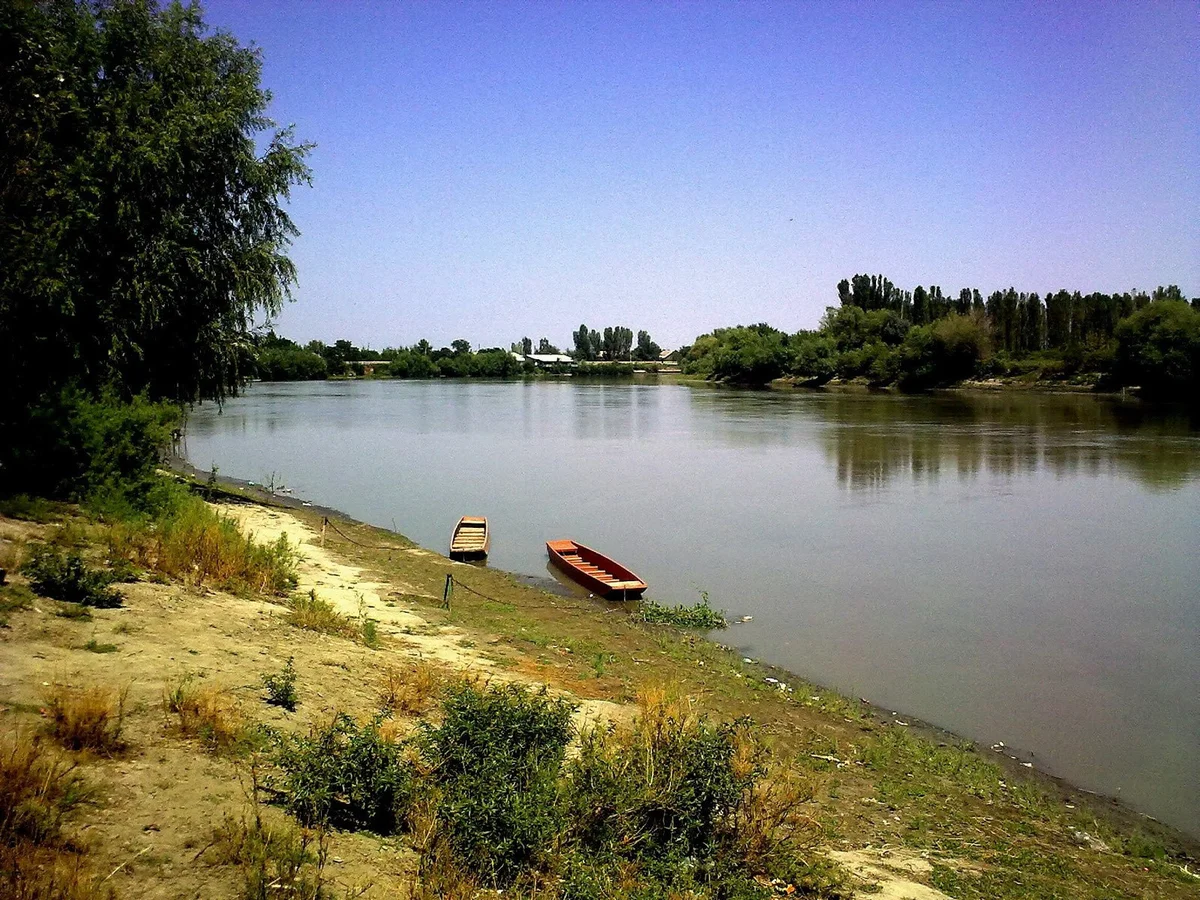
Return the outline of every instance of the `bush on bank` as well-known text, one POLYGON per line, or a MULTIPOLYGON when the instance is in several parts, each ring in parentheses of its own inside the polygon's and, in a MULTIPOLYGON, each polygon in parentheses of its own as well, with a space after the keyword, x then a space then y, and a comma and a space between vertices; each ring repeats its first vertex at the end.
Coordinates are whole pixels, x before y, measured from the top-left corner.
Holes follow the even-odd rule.
POLYGON ((648 698, 640 717, 630 727, 595 726, 578 736, 572 724, 573 704, 538 690, 465 681, 446 689, 437 723, 424 722, 415 737, 396 744, 383 736, 380 718, 360 726, 343 717, 305 737, 280 737, 274 761, 281 774, 270 783, 277 797, 305 826, 326 824, 387 834, 411 829, 418 848, 423 886, 433 896, 465 884, 526 890, 558 897, 663 897, 683 891, 698 897, 767 897, 775 890, 770 881, 803 889, 819 880, 802 857, 818 835, 808 811, 813 795, 811 783, 774 763, 748 721, 713 724, 693 713, 689 703, 658 695, 648 698), (566 748, 577 735, 580 749, 568 762, 566 748))

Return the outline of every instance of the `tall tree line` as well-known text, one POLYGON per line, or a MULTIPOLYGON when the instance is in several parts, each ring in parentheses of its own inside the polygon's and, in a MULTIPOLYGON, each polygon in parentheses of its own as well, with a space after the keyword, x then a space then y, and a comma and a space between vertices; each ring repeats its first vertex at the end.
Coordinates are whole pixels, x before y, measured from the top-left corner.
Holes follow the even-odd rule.
POLYGON ((1151 294, 1139 291, 1108 294, 1097 292, 1086 294, 1061 290, 1042 297, 1037 293, 1018 292, 1012 287, 990 293, 985 301, 977 288, 962 288, 955 298, 947 297, 939 286, 918 286, 911 291, 902 290, 882 275, 856 275, 837 284, 841 307, 854 306, 866 311, 889 310, 916 326, 929 324, 954 313, 961 315, 982 314, 986 319, 996 349, 1015 354, 1102 346, 1113 341, 1118 322, 1157 300, 1184 300, 1178 285, 1159 287, 1151 294))

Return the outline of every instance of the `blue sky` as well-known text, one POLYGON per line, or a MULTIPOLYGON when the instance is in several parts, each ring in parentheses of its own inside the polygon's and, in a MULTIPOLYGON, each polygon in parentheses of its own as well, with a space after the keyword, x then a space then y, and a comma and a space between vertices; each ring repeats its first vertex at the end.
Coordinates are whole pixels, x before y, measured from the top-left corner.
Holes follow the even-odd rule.
POLYGON ((505 346, 525 335, 566 345, 580 323, 647 329, 662 346, 678 346, 717 326, 765 321, 787 330, 815 326, 843 276, 880 271, 905 288, 934 283, 944 288, 1111 291, 1175 282, 1190 296, 1200 295, 1200 11, 1196 3, 619 3, 313 3, 208 0, 206 20, 261 48, 274 117, 318 145, 311 158, 315 184, 295 192, 291 212, 302 233, 292 248, 300 279, 278 330, 298 340, 346 338, 378 348, 464 337, 476 346, 505 346))

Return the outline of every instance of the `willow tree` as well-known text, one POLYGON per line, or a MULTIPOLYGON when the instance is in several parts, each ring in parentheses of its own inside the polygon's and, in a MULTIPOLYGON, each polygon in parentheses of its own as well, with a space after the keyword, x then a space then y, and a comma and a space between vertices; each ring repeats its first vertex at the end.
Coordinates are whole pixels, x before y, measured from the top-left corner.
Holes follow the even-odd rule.
POLYGON ((110 385, 125 393, 183 402, 224 397, 246 377, 247 337, 256 315, 277 313, 296 275, 285 250, 297 232, 282 205, 292 186, 310 179, 304 160, 309 148, 265 117, 271 95, 260 86, 261 58, 225 32, 208 33, 198 7, 130 0, 100 3, 11 0, 0 5, 0 338, 0 375, 13 397, 27 401, 70 382, 88 390, 110 385))
POLYGON ((129 399, 137 395, 180 404, 230 395, 251 373, 249 333, 257 317, 274 315, 288 297, 296 272, 286 252, 297 231, 283 208, 291 187, 311 178, 304 160, 310 148, 265 116, 271 95, 260 85, 261 57, 226 33, 208 31, 198 7, 137 0, 8 0, 0 4, 0 378, 7 396, 0 417, 0 467, 9 455, 23 420, 64 393, 129 399))

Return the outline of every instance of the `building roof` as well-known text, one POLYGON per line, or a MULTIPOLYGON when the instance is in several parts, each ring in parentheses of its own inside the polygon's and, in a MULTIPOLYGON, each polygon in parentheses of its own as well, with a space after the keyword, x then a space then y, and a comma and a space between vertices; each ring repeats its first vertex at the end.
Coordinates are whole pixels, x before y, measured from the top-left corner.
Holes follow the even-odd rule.
POLYGON ((526 358, 535 362, 548 363, 571 363, 575 361, 571 356, 564 354, 529 354, 526 358))

